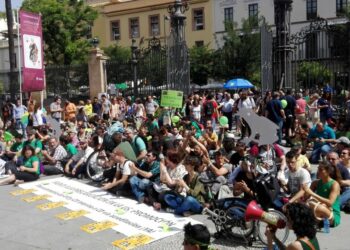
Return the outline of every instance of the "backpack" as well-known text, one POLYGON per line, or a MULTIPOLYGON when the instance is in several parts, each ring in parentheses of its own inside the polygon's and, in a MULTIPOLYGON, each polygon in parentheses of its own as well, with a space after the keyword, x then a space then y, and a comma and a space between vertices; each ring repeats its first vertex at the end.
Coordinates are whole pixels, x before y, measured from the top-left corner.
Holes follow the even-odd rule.
POLYGON ((205 104, 204 109, 206 117, 207 116, 211 116, 214 112, 214 108, 213 101, 207 101, 205 104))
POLYGON ((276 198, 280 190, 280 187, 277 178, 276 178, 271 174, 267 173, 259 176, 253 181, 254 189, 256 192, 256 199, 263 209, 266 210, 272 207, 273 203, 273 202, 276 198))

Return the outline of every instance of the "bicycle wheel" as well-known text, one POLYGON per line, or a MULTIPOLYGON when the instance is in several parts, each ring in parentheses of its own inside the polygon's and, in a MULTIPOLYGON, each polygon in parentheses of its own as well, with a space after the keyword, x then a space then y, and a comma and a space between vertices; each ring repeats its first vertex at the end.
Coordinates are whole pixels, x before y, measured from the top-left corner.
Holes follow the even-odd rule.
MULTIPOLYGON (((258 222, 257 220, 257 229, 258 237, 263 244, 267 245, 267 239, 265 234, 266 226, 269 225, 265 222, 259 220, 258 222)), ((285 227, 277 230, 276 233, 276 238, 280 240, 283 243, 285 243, 288 238, 289 234, 289 230, 288 226, 285 227)), ((286 222, 286 226, 287 224, 287 219, 285 215, 281 212, 273 209, 269 209, 268 212, 273 215, 279 217, 277 218, 282 219, 286 222)))
POLYGON ((88 178, 89 178, 94 181, 99 182, 103 180, 104 178, 103 173, 105 169, 104 170, 103 166, 105 162, 105 158, 99 157, 99 151, 94 151, 89 157, 87 161, 87 166, 86 171, 88 178))
POLYGON ((228 209, 232 211, 235 210, 243 215, 243 217, 231 215, 228 215, 229 218, 225 224, 226 225, 223 225, 226 230, 230 230, 230 232, 234 237, 241 238, 246 238, 250 236, 253 233, 254 229, 254 221, 245 221, 244 216, 246 209, 245 207, 237 206, 233 206, 228 209))

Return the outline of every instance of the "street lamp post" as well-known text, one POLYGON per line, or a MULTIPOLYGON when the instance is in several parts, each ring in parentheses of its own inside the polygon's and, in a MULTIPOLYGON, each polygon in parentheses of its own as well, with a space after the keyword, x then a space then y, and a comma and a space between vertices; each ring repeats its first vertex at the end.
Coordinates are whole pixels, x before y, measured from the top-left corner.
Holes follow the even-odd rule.
POLYGON ((132 57, 131 61, 133 70, 133 75, 134 88, 133 90, 135 100, 138 94, 137 73, 138 59, 137 55, 138 49, 135 38, 132 38, 132 43, 131 47, 132 57))

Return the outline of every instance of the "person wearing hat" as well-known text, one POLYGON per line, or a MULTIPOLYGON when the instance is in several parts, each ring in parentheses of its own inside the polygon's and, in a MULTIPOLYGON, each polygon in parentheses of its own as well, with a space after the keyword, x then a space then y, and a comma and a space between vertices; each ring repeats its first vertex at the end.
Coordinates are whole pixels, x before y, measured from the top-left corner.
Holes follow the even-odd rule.
POLYGON ((33 147, 35 151, 35 154, 41 156, 41 150, 43 149, 43 145, 41 141, 42 140, 37 139, 36 136, 37 131, 34 129, 32 129, 27 132, 28 137, 26 141, 24 142, 23 147, 26 147, 24 146, 29 145, 33 147))
POLYGON ((73 155, 68 161, 65 165, 64 172, 69 175, 73 175, 74 177, 78 177, 80 174, 85 173, 86 169, 86 165, 87 161, 90 156, 94 151, 94 149, 93 148, 89 146, 88 141, 87 139, 83 139, 79 141, 80 149, 77 154, 73 155))
POLYGON ((335 150, 340 156, 342 154, 340 153, 344 150, 343 149, 350 147, 350 141, 347 137, 343 136, 334 141, 336 143, 335 150))

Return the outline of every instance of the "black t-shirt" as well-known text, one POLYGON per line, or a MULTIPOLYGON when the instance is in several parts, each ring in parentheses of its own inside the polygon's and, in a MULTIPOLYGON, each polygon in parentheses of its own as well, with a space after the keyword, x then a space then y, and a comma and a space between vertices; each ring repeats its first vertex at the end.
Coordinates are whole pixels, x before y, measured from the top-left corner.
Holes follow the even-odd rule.
POLYGON ((242 159, 243 161, 243 157, 237 152, 233 154, 230 159, 230 163, 234 166, 237 166, 242 159))
MULTIPOLYGON (((239 182, 244 181, 247 185, 249 188, 250 189, 255 193, 254 188, 254 186, 253 179, 250 179, 247 177, 245 172, 241 171, 237 176, 235 179, 235 182, 239 182)), ((244 193, 244 198, 247 199, 253 199, 252 197, 244 193)))

